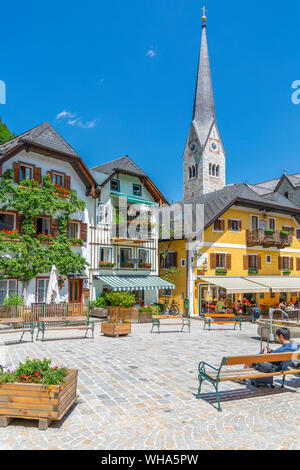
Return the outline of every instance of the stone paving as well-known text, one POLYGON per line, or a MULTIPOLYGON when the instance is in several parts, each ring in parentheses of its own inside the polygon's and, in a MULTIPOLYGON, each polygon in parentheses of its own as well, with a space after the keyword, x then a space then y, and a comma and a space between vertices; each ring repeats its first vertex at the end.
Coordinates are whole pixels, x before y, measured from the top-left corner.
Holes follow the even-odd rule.
POLYGON ((203 386, 201 399, 196 399, 197 387, 197 368, 199 361, 204 360, 218 366, 223 355, 247 354, 259 352, 260 346, 256 325, 244 324, 242 332, 218 325, 210 332, 204 331, 202 321, 192 320, 191 333, 179 333, 176 326, 163 327, 161 334, 150 333, 150 324, 132 325, 132 336, 117 339, 100 336, 100 325, 96 325, 95 339, 78 339, 78 331, 47 332, 47 342, 12 343, 12 335, 1 335, 1 340, 8 341, 0 350, 8 367, 13 367, 26 357, 52 358, 55 365, 62 365, 79 370, 78 401, 62 422, 55 422, 45 431, 39 431, 36 421, 14 420, 7 428, 0 428, 0 449, 178 449, 300 449, 300 378, 291 375, 287 380, 285 391, 279 387, 280 380, 276 380, 276 389, 256 389, 250 385, 244 386, 230 382, 221 384, 222 413, 217 412, 213 387, 206 382, 203 386), (66 337, 58 340, 58 335, 66 337))

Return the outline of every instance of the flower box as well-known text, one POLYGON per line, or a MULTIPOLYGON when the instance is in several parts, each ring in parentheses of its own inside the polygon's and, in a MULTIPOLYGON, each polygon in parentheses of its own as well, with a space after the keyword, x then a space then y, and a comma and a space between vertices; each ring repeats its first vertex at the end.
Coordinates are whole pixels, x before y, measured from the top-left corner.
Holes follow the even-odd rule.
POLYGON ((249 269, 248 272, 249 275, 257 275, 258 273, 258 269, 249 269))
POLYGON ((109 268, 114 268, 116 265, 116 263, 112 262, 99 262, 99 267, 100 269, 109 268))
POLYGON ((140 269, 150 269, 152 268, 152 264, 150 263, 140 263, 139 266, 140 269))
POLYGON ((31 383, 4 383, 0 384, 0 392, 1 396, 0 407, 0 427, 6 427, 14 418, 22 418, 35 420, 39 420, 39 429, 43 430, 47 429, 51 421, 57 421, 61 420, 77 399, 77 382, 78 370, 68 370, 65 383, 61 385, 47 385, 31 383))
POLYGON ((291 270, 285 270, 281 273, 284 275, 290 275, 291 274, 291 270))
POLYGON ((216 269, 216 274, 218 275, 223 274, 221 275, 226 275, 228 273, 227 269, 223 269, 219 268, 221 269, 216 269))
POLYGON ((121 266, 121 268, 134 268, 135 265, 132 263, 122 263, 121 266))
POLYGON ((104 335, 105 336, 113 337, 126 336, 130 334, 131 332, 131 324, 129 323, 121 323, 107 322, 103 322, 105 323, 101 323, 101 331, 104 335))

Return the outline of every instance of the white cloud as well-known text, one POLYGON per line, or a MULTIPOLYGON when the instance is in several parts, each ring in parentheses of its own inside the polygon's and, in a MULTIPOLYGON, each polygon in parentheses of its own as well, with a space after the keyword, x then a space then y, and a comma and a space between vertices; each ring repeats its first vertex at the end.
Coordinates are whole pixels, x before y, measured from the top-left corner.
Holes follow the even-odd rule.
POLYGON ((64 110, 56 116, 56 119, 59 120, 63 119, 67 119, 67 124, 71 126, 77 126, 84 129, 90 129, 96 126, 96 119, 92 121, 84 121, 81 117, 77 117, 77 113, 71 113, 67 111, 64 110))
POLYGON ((152 58, 153 58, 157 55, 154 49, 153 48, 149 48, 151 49, 147 51, 146 56, 152 58))

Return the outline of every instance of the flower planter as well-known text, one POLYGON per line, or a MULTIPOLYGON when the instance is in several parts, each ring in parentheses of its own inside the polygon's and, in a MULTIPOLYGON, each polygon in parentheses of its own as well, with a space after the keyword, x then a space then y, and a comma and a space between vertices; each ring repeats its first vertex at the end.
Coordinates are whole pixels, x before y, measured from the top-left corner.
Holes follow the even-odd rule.
POLYGON ((53 385, 47 386, 42 384, 24 383, 6 383, 0 384, 0 427, 6 427, 14 418, 21 418, 39 420, 39 429, 43 430, 47 429, 51 421, 57 421, 61 420, 77 399, 77 382, 78 370, 69 370, 67 374, 65 383, 61 385, 53 385))
POLYGON ((102 308, 92 307, 89 312, 90 316, 100 318, 107 318, 108 316, 108 310, 106 308, 102 308))
POLYGON ((101 326, 101 331, 104 335, 105 336, 113 337, 126 336, 130 334, 131 332, 131 324, 129 323, 102 323, 101 326))
POLYGON ((0 237, 0 241, 11 242, 20 242, 20 238, 13 238, 5 237, 1 239, 0 237))

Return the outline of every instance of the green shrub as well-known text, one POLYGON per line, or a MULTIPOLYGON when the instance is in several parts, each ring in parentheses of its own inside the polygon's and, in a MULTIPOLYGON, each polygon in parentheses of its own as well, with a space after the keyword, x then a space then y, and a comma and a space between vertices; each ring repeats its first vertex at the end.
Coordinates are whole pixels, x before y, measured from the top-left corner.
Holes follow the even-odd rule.
POLYGON ((46 385, 56 385, 64 383, 67 372, 66 368, 50 367, 51 360, 45 358, 44 360, 36 359, 31 360, 27 357, 25 363, 19 363, 19 366, 16 370, 12 371, 1 366, 0 367, 0 383, 11 383, 15 382, 28 383, 40 383, 46 385))
POLYGON ((129 292, 123 291, 118 291, 114 292, 108 292, 104 295, 108 303, 108 305, 113 306, 118 306, 127 308, 132 307, 135 303, 135 295, 129 292))
POLYGON ((93 308, 93 307, 100 308, 105 308, 103 307, 107 306, 107 300, 105 296, 104 295, 100 295, 96 300, 90 303, 90 307, 93 308))
POLYGON ((164 305, 160 303, 155 303, 151 306, 156 307, 157 307, 159 311, 159 315, 160 314, 164 312, 164 305))
POLYGON ((3 305, 6 306, 11 306, 22 305, 24 302, 24 298, 18 296, 18 294, 13 294, 12 292, 9 296, 4 299, 3 305))

